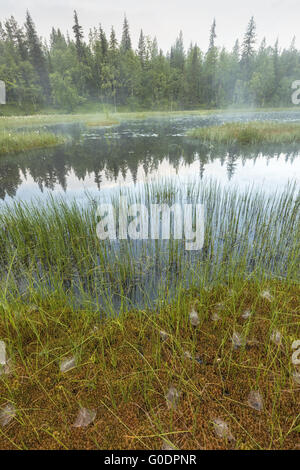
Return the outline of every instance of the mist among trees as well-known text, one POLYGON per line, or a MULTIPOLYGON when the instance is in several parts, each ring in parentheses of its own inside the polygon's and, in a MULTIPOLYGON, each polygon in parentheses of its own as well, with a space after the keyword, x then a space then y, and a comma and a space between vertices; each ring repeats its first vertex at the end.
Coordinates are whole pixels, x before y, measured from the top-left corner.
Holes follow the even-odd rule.
POLYGON ((132 110, 147 109, 166 109, 164 110, 253 106, 291 106, 291 82, 300 79, 300 52, 296 48, 294 39, 288 49, 281 49, 278 40, 272 45, 267 45, 265 39, 258 45, 256 39, 256 25, 253 16, 249 21, 243 38, 237 39, 231 51, 219 47, 217 40, 217 25, 214 19, 209 34, 209 50, 203 50, 196 44, 191 44, 185 51, 182 31, 165 55, 155 39, 148 36, 141 30, 137 48, 132 45, 128 20, 124 18, 122 37, 118 39, 113 26, 108 37, 101 24, 91 30, 85 35, 76 11, 73 18, 72 35, 65 35, 53 26, 49 41, 40 37, 28 11, 24 25, 19 25, 13 16, 0 23, 0 79, 5 81, 7 89, 7 102, 24 108, 29 107, 36 109, 48 106, 70 111, 82 104, 96 101, 117 109, 121 107, 132 110))

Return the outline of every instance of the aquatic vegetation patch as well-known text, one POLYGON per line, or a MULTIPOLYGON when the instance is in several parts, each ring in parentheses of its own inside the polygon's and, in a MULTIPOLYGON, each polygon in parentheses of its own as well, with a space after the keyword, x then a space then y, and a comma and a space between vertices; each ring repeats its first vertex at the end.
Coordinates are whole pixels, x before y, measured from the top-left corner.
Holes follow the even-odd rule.
MULTIPOLYGON (((6 129, 22 127, 49 125, 72 123, 99 123, 106 125, 105 123, 110 121, 117 122, 123 122, 135 120, 158 119, 165 118, 166 121, 171 118, 192 117, 205 117, 218 116, 221 118, 228 115, 228 110, 216 109, 197 109, 199 110, 159 111, 127 112, 112 112, 108 113, 104 112, 85 112, 69 114, 57 113, 51 113, 24 115, 4 116, 0 116, 0 129, 6 129)), ((260 108, 244 108, 239 109, 230 109, 230 115, 234 117, 240 114, 258 113, 263 117, 265 113, 274 113, 274 117, 288 114, 291 112, 291 108, 260 108)), ((292 111, 297 118, 299 111, 292 107, 292 111)), ((266 118, 270 119, 270 115, 266 118)))
POLYGON ((10 131, 0 131, 0 156, 13 153, 18 153, 24 151, 40 148, 50 147, 66 143, 66 138, 60 135, 55 134, 50 132, 41 131, 15 132, 12 130, 10 131))
POLYGON ((188 137, 199 139, 204 142, 228 144, 237 143, 242 145, 246 145, 262 143, 274 144, 275 143, 300 143, 300 123, 281 123, 275 122, 253 121, 254 122, 236 123, 226 123, 219 126, 210 126, 193 129, 187 132, 188 137))

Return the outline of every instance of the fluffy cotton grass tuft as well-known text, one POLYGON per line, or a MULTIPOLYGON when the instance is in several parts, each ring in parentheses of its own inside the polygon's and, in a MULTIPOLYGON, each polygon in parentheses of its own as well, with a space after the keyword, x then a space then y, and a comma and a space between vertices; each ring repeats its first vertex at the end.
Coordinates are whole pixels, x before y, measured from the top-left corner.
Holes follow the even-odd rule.
POLYGON ((3 427, 7 426, 15 417, 16 415, 16 410, 14 405, 9 403, 10 404, 6 404, 0 412, 0 426, 3 427))
POLYGON ((0 340, 0 366, 4 366, 6 363, 7 358, 6 357, 6 345, 4 341, 0 340))
POLYGON ((193 327, 197 327, 200 323, 199 315, 198 314, 195 310, 193 310, 190 312, 189 319, 190 317, 190 322, 193 327))

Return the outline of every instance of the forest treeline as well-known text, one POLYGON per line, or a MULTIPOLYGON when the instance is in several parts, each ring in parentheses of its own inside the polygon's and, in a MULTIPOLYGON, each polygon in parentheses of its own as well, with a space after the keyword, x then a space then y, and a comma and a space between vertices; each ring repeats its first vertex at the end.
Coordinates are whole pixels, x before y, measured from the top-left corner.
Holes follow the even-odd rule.
POLYGON ((71 37, 53 27, 49 41, 39 37, 31 15, 27 11, 25 25, 19 25, 13 16, 0 23, 0 79, 6 83, 7 102, 23 107, 30 106, 36 109, 50 105, 70 112, 80 104, 97 101, 115 108, 126 107, 131 110, 148 109, 160 109, 173 110, 177 109, 218 108, 233 106, 291 106, 292 82, 300 79, 300 51, 296 49, 294 38, 288 48, 280 49, 278 40, 270 47, 264 39, 257 45, 255 19, 251 18, 241 41, 237 39, 231 52, 216 45, 216 21, 211 25, 208 50, 204 51, 195 43, 185 51, 182 32, 166 55, 159 47, 156 38, 152 39, 141 30, 137 48, 132 45, 128 20, 124 18, 122 37, 118 40, 113 26, 108 37, 101 25, 90 30, 87 40, 75 10, 71 37))

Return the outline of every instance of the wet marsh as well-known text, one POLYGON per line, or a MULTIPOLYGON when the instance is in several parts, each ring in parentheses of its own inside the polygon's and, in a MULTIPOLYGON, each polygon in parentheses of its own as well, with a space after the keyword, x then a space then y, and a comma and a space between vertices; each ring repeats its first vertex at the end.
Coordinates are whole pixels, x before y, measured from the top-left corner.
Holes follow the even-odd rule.
MULTIPOLYGON (((242 115, 173 116, 162 119, 134 119, 107 127, 87 126, 82 122, 41 124, 58 136, 67 136, 67 143, 61 147, 2 156, 0 160, 0 338, 1 342, 0 387, 0 447, 7 449, 158 449, 172 447, 182 449, 293 449, 299 445, 299 365, 292 359, 294 345, 300 334, 299 280, 300 240, 299 144, 295 141, 254 142, 240 146, 236 140, 213 143, 187 137, 188 131, 195 127, 223 126, 224 122, 265 120, 266 113, 242 115), (100 202, 111 202, 117 212, 121 196, 127 196, 128 204, 177 203, 203 203, 205 208, 205 235, 202 251, 185 251, 184 240, 99 240, 96 235, 96 209, 100 202)), ((297 113, 283 111, 267 115, 270 121, 289 123, 299 120, 297 113)), ((102 116, 88 122, 103 125, 102 116)))

